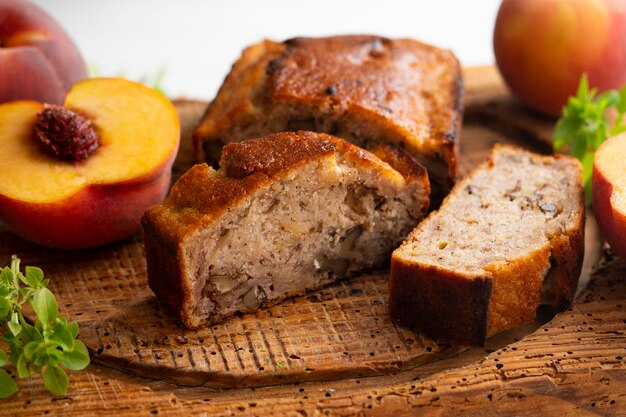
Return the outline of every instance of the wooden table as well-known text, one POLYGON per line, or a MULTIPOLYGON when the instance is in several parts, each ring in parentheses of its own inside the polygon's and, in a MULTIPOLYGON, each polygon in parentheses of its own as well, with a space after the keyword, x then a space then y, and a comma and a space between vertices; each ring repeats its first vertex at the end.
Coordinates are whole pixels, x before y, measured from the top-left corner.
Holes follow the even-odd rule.
MULTIPOLYGON (((385 271, 334 285, 305 297, 300 297, 254 315, 245 315, 196 333, 182 328, 157 304, 145 284, 145 261, 138 236, 93 251, 67 252, 45 249, 24 241, 7 232, 0 233, 0 261, 5 264, 13 252, 19 254, 24 265, 35 264, 45 268, 64 315, 81 322, 81 337, 89 347, 93 363, 87 370, 70 374, 70 389, 65 397, 49 395, 38 376, 20 382, 20 393, 0 403, 0 415, 246 415, 416 415, 482 415, 626 415, 626 267, 626 263, 604 250, 602 263, 593 274, 592 268, 603 247, 592 216, 588 217, 586 259, 582 280, 587 284, 571 308, 553 317, 541 308, 536 322, 488 339, 486 348, 466 348, 444 345, 392 325, 386 314, 385 271)), ((523 109, 511 99, 493 67, 466 70, 466 115, 462 133, 461 166, 463 173, 484 159, 492 143, 503 141, 549 153, 551 132, 554 122, 523 109)), ((204 109, 204 103, 177 101, 183 127, 183 143, 174 171, 177 176, 192 164, 188 135, 204 109)))

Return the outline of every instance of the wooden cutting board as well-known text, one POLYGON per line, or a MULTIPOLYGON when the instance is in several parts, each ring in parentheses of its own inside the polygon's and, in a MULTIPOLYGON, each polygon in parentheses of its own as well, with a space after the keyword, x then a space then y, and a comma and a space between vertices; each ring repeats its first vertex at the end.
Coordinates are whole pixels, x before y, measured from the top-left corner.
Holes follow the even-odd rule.
MULTIPOLYGON (((612 259, 593 277, 590 269, 600 255, 601 245, 593 218, 589 218, 586 239, 586 261, 580 286, 586 288, 571 309, 555 317, 542 309, 536 322, 491 338, 485 349, 448 346, 395 326, 387 315, 386 271, 332 285, 307 296, 295 298, 253 315, 243 315, 206 329, 192 331, 182 328, 157 302, 147 285, 144 255, 139 235, 99 249, 86 251, 60 251, 41 248, 6 232, 0 232, 0 262, 6 263, 13 252, 21 256, 24 265, 39 265, 47 273, 64 315, 80 322, 82 339, 90 350, 93 364, 86 371, 71 374, 71 386, 66 398, 48 395, 38 378, 20 382, 21 392, 0 404, 0 413, 32 415, 51 413, 75 415, 187 414, 191 412, 215 414, 380 414, 409 412, 416 407, 442 414, 456 411, 483 413, 484 406, 518 415, 541 409, 597 412, 604 406, 608 413, 626 410, 626 368, 621 360, 626 353, 626 313, 621 306, 626 296, 625 265, 612 259)), ((494 142, 509 142, 538 152, 549 152, 553 122, 521 109, 507 94, 493 67, 466 70, 466 116, 461 138, 461 173, 483 161, 494 142)), ((192 164, 189 134, 206 106, 200 102, 177 101, 183 128, 183 143, 173 171, 177 177, 192 164)))

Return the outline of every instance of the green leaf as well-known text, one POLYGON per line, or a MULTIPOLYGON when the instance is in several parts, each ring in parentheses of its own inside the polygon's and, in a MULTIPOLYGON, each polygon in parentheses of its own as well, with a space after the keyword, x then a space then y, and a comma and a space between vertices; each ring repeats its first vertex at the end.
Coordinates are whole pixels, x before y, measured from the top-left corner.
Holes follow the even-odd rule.
POLYGON ((9 330, 9 331, 4 332, 2 336, 2 341, 9 343, 12 345, 17 344, 19 343, 19 339, 9 330))
POLYGON ((79 340, 75 340, 74 351, 66 352, 64 354, 64 358, 62 362, 62 365, 69 369, 77 371, 81 370, 88 366, 90 362, 89 354, 87 349, 83 342, 79 340))
POLYGON ((12 309, 12 303, 4 297, 0 297, 0 324, 6 321, 6 320, 10 313, 12 309))
POLYGON ((32 288, 28 287, 24 287, 19 289, 19 294, 22 298, 23 301, 26 301, 31 298, 31 297, 33 293, 34 292, 32 288))
POLYGON ((42 280, 44 275, 42 270, 37 267, 27 266, 25 269, 25 280, 28 285, 34 288, 38 288, 42 280))
POLYGON ((586 99, 588 92, 588 78, 586 73, 583 73, 579 82, 579 85, 577 91, 577 97, 582 99, 586 99))
POLYGON ((55 347, 51 347, 47 349, 46 350, 46 354, 48 358, 48 363, 52 365, 56 365, 60 364, 64 356, 63 351, 60 350, 55 347))
POLYGON ((76 338, 79 334, 79 326, 77 322, 71 322, 67 324, 67 329, 70 333, 71 334, 73 339, 77 339, 76 338))
POLYGON ((18 389, 17 385, 11 377, 4 369, 0 369, 0 398, 6 398, 14 394, 18 389))
POLYGON ((5 267, 1 270, 0 275, 0 282, 1 282, 8 285, 12 285, 13 283, 13 274, 12 270, 8 267, 5 267))
POLYGON ((9 295, 11 291, 12 287, 12 285, 1 280, 0 281, 0 297, 5 297, 9 295))
POLYGON ((575 97, 570 97, 566 105, 563 109, 562 117, 557 121, 553 134, 553 146, 555 151, 566 150, 571 155, 580 160, 583 166, 583 177, 587 201, 590 201, 590 184, 593 165, 593 157, 597 148, 611 135, 626 131, 626 126, 622 126, 622 117, 626 109, 626 87, 619 91, 610 90, 602 93, 596 97, 597 89, 590 89, 587 75, 582 74, 575 97), (611 127, 606 112, 612 108, 617 108, 619 114, 615 124, 611 127))
POLYGON ((44 385, 48 390, 54 394, 59 395, 63 395, 67 392, 68 382, 68 378, 66 374, 63 370, 56 366, 51 365, 46 368, 43 374, 44 385))
POLYGON ((28 368, 28 361, 23 353, 18 358, 16 367, 18 376, 21 378, 25 378, 29 376, 30 372, 28 368))
POLYGON ((61 323, 56 323, 53 329, 53 334, 50 340, 56 343, 63 348, 64 351, 70 351, 74 349, 74 338, 71 332, 61 323))
POLYGON ((18 336, 20 333, 22 329, 22 327, 18 322, 11 320, 6 323, 8 328, 14 336, 18 336))
POLYGON ((620 93, 614 90, 609 90, 601 94, 600 94, 596 100, 600 109, 605 110, 611 107, 615 107, 620 101, 620 93))
POLYGON ((51 325, 56 319, 58 315, 58 305, 56 299, 50 290, 46 288, 40 288, 35 293, 33 299, 35 312, 44 326, 51 325))
POLYGON ((626 113, 626 85, 619 90, 619 94, 620 98, 617 104, 616 103, 616 108, 619 113, 622 114, 626 113))
POLYGON ((6 354, 7 353, 2 350, 0 350, 0 367, 1 367, 5 366, 8 362, 8 358, 6 354))
POLYGON ((27 343, 24 347, 23 352, 25 359, 31 362, 36 352, 39 348, 41 343, 36 341, 32 341, 27 343))

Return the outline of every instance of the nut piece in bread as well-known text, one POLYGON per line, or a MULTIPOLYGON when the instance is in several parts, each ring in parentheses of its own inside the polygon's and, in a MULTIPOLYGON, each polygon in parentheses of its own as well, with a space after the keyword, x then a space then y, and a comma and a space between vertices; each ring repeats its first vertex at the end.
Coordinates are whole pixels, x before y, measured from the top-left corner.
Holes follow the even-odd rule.
POLYGON ((277 132, 307 130, 332 134, 369 150, 378 144, 392 144, 406 149, 416 160, 427 168, 433 190, 432 201, 438 204, 452 186, 456 173, 456 159, 462 114, 462 78, 459 64, 453 53, 410 39, 389 39, 376 36, 355 35, 320 38, 295 38, 281 43, 265 41, 247 48, 231 70, 193 135, 197 161, 217 162, 222 145, 277 132))
POLYGON ((426 170, 400 149, 382 146, 375 150, 380 157, 332 136, 309 132, 273 134, 261 139, 230 144, 224 147, 218 172, 202 163, 193 167, 179 179, 164 202, 149 209, 142 220, 150 286, 160 300, 188 327, 193 328, 217 322, 237 312, 250 312, 275 303, 285 298, 318 288, 333 281, 387 265, 392 251, 425 215, 428 205, 429 185, 426 170))
POLYGON ((486 337, 533 320, 540 301, 551 304, 559 311, 568 307, 575 293, 583 259, 585 215, 580 163, 567 156, 540 156, 513 147, 497 146, 488 161, 455 186, 438 211, 431 213, 392 255, 389 307, 393 320, 406 327, 423 332, 429 336, 462 344, 483 345, 486 337))

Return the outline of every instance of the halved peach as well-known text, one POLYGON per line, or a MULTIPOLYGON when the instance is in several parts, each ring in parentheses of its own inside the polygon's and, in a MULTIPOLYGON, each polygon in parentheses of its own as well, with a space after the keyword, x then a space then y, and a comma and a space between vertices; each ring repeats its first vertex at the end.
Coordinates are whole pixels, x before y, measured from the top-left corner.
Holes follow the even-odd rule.
POLYGON ((178 149, 180 133, 178 117, 173 105, 161 94, 140 84, 120 79, 91 79, 76 84, 67 95, 65 102, 66 108, 89 119, 99 138, 99 146, 86 159, 78 161, 62 160, 45 152, 35 138, 34 129, 44 105, 30 101, 19 101, 0 105, 0 156, 2 163, 0 174, 0 220, 15 233, 43 245, 61 248, 83 248, 96 246, 128 236, 139 228, 139 220, 146 208, 164 198, 170 185, 171 168, 178 149))
POLYGON ((598 149, 595 155, 592 179, 593 211, 599 227, 603 236, 617 254, 626 259, 626 133, 607 139, 598 149))

